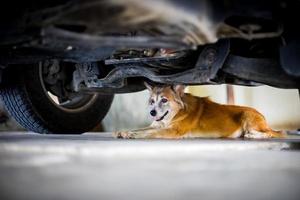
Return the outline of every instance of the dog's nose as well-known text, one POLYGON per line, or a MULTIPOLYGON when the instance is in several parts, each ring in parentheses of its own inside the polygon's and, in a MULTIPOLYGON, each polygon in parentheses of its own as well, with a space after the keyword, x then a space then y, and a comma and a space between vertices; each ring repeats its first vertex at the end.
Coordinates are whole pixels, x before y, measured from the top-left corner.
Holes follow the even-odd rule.
POLYGON ((150 113, 150 115, 154 117, 154 115, 155 117, 157 113, 156 110, 151 110, 150 113))

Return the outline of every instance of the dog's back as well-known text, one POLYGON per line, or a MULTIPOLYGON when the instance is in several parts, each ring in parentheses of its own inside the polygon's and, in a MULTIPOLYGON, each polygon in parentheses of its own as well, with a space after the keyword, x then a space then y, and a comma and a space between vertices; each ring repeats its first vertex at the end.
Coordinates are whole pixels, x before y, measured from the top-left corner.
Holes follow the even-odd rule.
POLYGON ((178 129, 182 129, 181 131, 184 137, 223 137, 236 138, 242 136, 254 138, 283 137, 283 133, 274 131, 269 128, 265 120, 264 116, 254 109, 253 108, 231 105, 224 105, 216 103, 207 98, 196 97, 186 93, 182 99, 186 107, 186 108, 177 114, 174 119, 178 129), (183 120, 177 121, 175 120, 185 115, 186 116, 183 120))

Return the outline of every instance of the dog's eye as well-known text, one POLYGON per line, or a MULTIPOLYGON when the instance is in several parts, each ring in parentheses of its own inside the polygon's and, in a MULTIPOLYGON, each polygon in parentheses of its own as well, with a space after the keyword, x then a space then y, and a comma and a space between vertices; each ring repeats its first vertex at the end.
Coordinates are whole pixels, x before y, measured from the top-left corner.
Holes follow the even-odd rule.
POLYGON ((161 102, 164 103, 166 103, 168 100, 166 98, 162 98, 161 102))
POLYGON ((155 103, 153 99, 152 98, 149 102, 150 105, 153 105, 155 103))

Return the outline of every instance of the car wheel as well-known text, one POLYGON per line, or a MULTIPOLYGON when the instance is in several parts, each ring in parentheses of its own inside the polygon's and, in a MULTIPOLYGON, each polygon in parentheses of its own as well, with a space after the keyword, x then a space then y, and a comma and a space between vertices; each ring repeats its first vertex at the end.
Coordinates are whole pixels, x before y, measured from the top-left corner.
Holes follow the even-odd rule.
POLYGON ((26 129, 37 133, 56 134, 79 134, 93 129, 105 116, 109 109, 113 99, 113 95, 88 94, 71 92, 70 87, 72 68, 67 66, 63 67, 59 66, 56 62, 55 70, 51 69, 54 65, 53 64, 47 66, 43 63, 38 63, 40 64, 29 66, 25 66, 18 70, 19 74, 17 83, 7 85, 0 90, 1 97, 8 111, 15 120, 26 129))

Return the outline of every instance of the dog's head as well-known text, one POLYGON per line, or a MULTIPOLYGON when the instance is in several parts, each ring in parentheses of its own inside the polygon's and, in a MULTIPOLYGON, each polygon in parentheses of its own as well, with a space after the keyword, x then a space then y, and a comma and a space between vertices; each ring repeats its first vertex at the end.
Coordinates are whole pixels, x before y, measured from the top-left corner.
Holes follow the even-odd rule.
POLYGON ((149 105, 149 112, 153 119, 153 120, 158 121, 167 122, 171 121, 174 117, 179 111, 180 110, 184 108, 184 103, 182 100, 184 93, 185 86, 181 85, 169 86, 152 86, 145 82, 145 85, 150 92, 149 105))

